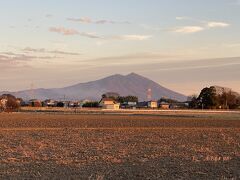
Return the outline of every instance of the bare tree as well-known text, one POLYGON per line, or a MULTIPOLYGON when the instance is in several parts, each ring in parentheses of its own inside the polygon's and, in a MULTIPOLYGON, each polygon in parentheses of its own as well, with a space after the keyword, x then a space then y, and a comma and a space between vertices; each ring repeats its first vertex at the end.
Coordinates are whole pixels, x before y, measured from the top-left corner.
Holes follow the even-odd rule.
POLYGON ((5 95, 0 96, 0 111, 5 111, 10 112, 17 111, 19 109, 20 105, 20 104, 17 99, 17 98, 12 95, 8 94, 3 94, 5 95))

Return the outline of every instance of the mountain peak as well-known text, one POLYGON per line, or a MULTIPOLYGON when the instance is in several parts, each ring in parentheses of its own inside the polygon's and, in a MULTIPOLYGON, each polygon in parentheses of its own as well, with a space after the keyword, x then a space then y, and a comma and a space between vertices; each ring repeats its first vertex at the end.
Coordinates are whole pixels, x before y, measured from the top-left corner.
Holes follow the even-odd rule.
POLYGON ((133 72, 132 72, 127 75, 128 76, 139 76, 139 75, 133 72))
POLYGON ((132 72, 132 73, 126 75, 125 77, 132 77, 137 78, 141 78, 144 77, 136 73, 132 72))
POLYGON ((119 79, 125 76, 122 75, 120 74, 116 74, 103 78, 103 80, 106 79, 119 79))
MULTIPOLYGON (((124 75, 119 74, 116 74, 112 75, 112 77, 122 77, 124 75)), ((111 76, 110 75, 110 77, 111 77, 111 76)))
POLYGON ((136 73, 132 72, 133 73, 130 73, 126 75, 116 74, 106 77, 108 79, 122 78, 126 79, 125 78, 127 79, 132 78, 136 78, 134 79, 138 78, 142 78, 144 77, 136 73))
POLYGON ((134 72, 129 73, 127 76, 142 76, 134 72))

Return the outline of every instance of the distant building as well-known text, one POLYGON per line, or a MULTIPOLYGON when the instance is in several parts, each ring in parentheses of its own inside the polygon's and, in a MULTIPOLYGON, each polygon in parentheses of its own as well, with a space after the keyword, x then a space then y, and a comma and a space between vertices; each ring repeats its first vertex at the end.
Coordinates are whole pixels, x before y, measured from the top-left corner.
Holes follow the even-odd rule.
POLYGON ((32 107, 42 107, 43 104, 41 100, 36 99, 32 99, 28 101, 28 105, 32 107))
POLYGON ((120 107, 125 109, 126 108, 136 108, 137 106, 137 102, 123 102, 125 103, 121 103, 120 107))
POLYGON ((158 108, 158 104, 157 101, 148 101, 148 107, 151 108, 158 108))
POLYGON ((148 101, 140 102, 138 103, 137 107, 142 108, 158 108, 158 102, 156 101, 150 100, 152 101, 148 101))
POLYGON ((102 98, 100 102, 99 101, 99 106, 103 108, 103 109, 107 109, 118 110, 120 108, 120 104, 116 102, 111 98, 102 98))
POLYGON ((68 107, 72 107, 77 108, 75 107, 80 107, 80 102, 76 101, 71 101, 68 103, 68 107))
POLYGON ((159 105, 160 108, 163 109, 184 109, 188 108, 189 104, 188 106, 188 103, 174 102, 170 103, 166 102, 160 102, 159 105))
POLYGON ((159 105, 160 108, 163 109, 170 109, 170 104, 166 102, 161 102, 159 105))
POLYGON ((67 107, 67 102, 63 101, 60 101, 56 102, 56 107, 67 107))
POLYGON ((188 103, 184 103, 183 101, 183 103, 179 102, 180 103, 171 103, 169 107, 171 108, 169 109, 185 109, 189 108, 189 104, 188 103))
POLYGON ((100 106, 102 107, 106 105, 108 105, 115 104, 115 100, 114 100, 111 98, 102 98, 100 102, 99 103, 100 106))
POLYGON ((142 101, 144 102, 138 102, 137 107, 140 108, 148 108, 148 102, 146 101, 142 101))
POLYGON ((103 105, 103 109, 115 110, 119 110, 120 108, 120 104, 109 104, 104 106, 103 105))
POLYGON ((51 107, 56 107, 57 103, 55 100, 48 99, 44 101, 44 106, 51 107))

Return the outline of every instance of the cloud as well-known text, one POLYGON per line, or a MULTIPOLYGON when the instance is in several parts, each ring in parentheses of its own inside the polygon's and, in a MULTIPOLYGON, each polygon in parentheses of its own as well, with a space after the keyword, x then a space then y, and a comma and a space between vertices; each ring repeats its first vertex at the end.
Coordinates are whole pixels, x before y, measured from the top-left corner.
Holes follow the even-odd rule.
POLYGON ((222 28, 230 26, 231 25, 225 22, 208 22, 207 25, 207 27, 212 28, 222 27, 222 28))
POLYGON ((95 34, 97 33, 85 32, 80 32, 77 30, 73 29, 69 29, 62 27, 50 27, 49 30, 51 32, 60 33, 58 34, 67 35, 78 35, 86 37, 95 39, 110 40, 116 40, 137 41, 141 41, 146 40, 152 37, 151 35, 135 35, 137 34, 124 35, 106 36, 102 36, 95 34))
POLYGON ((1 70, 0 72, 2 72, 2 77, 6 77, 6 73, 11 73, 10 69, 19 69, 23 70, 22 68, 30 67, 29 63, 28 65, 28 59, 29 58, 25 57, 27 60, 23 60, 24 56, 18 57, 12 57, 1 55, 0 56, 0 62, 1 70))
POLYGON ((81 55, 78 53, 68 52, 56 50, 53 51, 47 50, 43 48, 36 49, 36 48, 27 47, 23 49, 24 52, 28 52, 43 53, 57 54, 64 55, 81 55))
POLYGON ((119 35, 121 36, 116 36, 112 38, 115 39, 124 40, 131 41, 129 40, 136 41, 140 41, 147 40, 153 36, 147 35, 119 35))
POLYGON ((78 53, 68 52, 56 50, 54 51, 47 51, 50 53, 56 54, 69 55, 82 55, 78 53))
POLYGON ((230 26, 230 24, 225 22, 217 21, 205 21, 197 19, 191 17, 183 16, 180 16, 176 17, 176 20, 191 20, 197 22, 195 23, 200 23, 202 24, 201 27, 213 28, 220 27, 226 27, 230 26))
POLYGON ((121 65, 125 65, 136 64, 134 65, 144 64, 156 62, 160 62, 164 60, 164 61, 169 60, 173 60, 181 58, 183 56, 179 55, 166 54, 155 52, 137 52, 139 53, 130 54, 115 56, 111 56, 101 57, 93 59, 88 59, 84 61, 80 61, 83 62, 93 64, 96 66, 102 66, 121 65), (147 59, 147 63, 146 62, 147 59))
POLYGON ((93 23, 93 22, 90 18, 86 17, 82 17, 84 18, 67 18, 68 21, 71 21, 85 23, 93 23))
POLYGON ((13 63, 17 64, 18 63, 23 63, 35 60, 36 59, 54 59, 58 57, 54 56, 36 56, 24 54, 20 54, 12 52, 4 52, 0 53, 0 60, 3 64, 3 62, 10 64, 8 63, 13 63))
POLYGON ((3 61, 9 61, 7 62, 13 61, 11 62, 15 61, 13 62, 22 61, 28 61, 37 57, 33 56, 29 56, 24 54, 16 54, 12 52, 3 52, 2 54, 1 52, 0 59, 3 61))
POLYGON ((39 49, 29 48, 31 47, 27 47, 23 49, 23 51, 28 52, 39 52, 42 53, 47 51, 43 48, 39 49))
POLYGON ((179 20, 187 20, 192 19, 192 18, 185 16, 178 16, 174 19, 179 20))
POLYGON ((90 38, 100 39, 103 38, 99 36, 94 33, 86 32, 80 32, 77 30, 73 29, 69 29, 62 27, 50 27, 49 30, 51 32, 53 32, 68 36, 71 35, 78 35, 90 38))
POLYGON ((130 24, 130 22, 126 21, 116 21, 101 19, 103 20, 94 20, 88 17, 82 17, 80 18, 67 18, 68 21, 78 22, 88 24, 130 24))
POLYGON ((200 26, 183 26, 185 27, 176 28, 173 32, 185 34, 190 34, 202 31, 204 30, 204 28, 200 26))
POLYGON ((79 32, 79 35, 84 36, 89 38, 98 39, 102 39, 104 38, 100 36, 95 33, 87 32, 79 32))
POLYGON ((189 34, 195 33, 207 30, 207 29, 220 28, 225 28, 231 25, 225 22, 209 21, 210 22, 205 22, 203 25, 199 26, 185 26, 176 28, 173 30, 172 31, 176 33, 189 34))
POLYGON ((77 30, 64 28, 65 27, 50 27, 49 30, 50 32, 54 32, 59 33, 63 35, 78 35, 79 33, 77 30))

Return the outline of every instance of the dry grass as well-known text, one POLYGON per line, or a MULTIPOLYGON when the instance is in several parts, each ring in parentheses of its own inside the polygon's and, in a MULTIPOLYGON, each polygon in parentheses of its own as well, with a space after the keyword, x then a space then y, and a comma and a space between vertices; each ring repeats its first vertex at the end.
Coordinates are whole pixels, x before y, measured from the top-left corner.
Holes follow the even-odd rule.
POLYGON ((56 115, 34 114, 0 114, 0 178, 49 178, 98 179, 182 179, 236 179, 240 178, 240 122, 236 116, 230 120, 214 116, 209 117, 201 116, 194 117, 190 115, 187 117, 178 115, 160 116, 126 115, 56 115))

